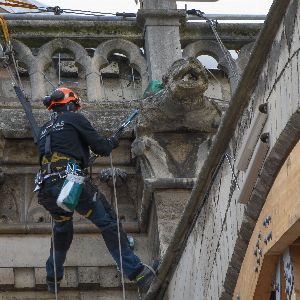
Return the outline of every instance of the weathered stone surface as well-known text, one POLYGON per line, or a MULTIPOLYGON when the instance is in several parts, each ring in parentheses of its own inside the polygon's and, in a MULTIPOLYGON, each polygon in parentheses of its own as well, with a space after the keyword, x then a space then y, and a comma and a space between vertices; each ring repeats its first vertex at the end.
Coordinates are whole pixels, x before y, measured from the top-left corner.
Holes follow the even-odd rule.
POLYGON ((65 273, 62 281, 61 282, 61 287, 75 288, 78 287, 79 283, 79 271, 77 267, 65 267, 65 273))
POLYGON ((34 268, 16 268, 14 269, 15 281, 15 287, 18 288, 31 288, 35 287, 35 279, 34 268))
MULTIPOLYGON (((5 236, 1 236, 0 258, 0 267, 20 267, 23 271, 23 268, 37 267, 42 268, 44 267, 49 254, 50 242, 50 236, 42 235, 24 235, 12 236, 9 235, 5 236), (23 256, 19 255, 19 249, 23 249, 23 256)), ((108 266, 115 265, 107 249, 101 236, 93 234, 86 235, 84 234, 77 234, 75 236, 67 257, 65 265, 70 267, 77 266, 108 266)), ((147 260, 147 255, 146 236, 138 236, 136 239, 136 244, 135 251, 143 260, 147 260)))
MULTIPOLYGON (((206 24, 190 25, 179 24, 179 16, 185 15, 184 11, 166 11, 162 14, 155 10, 144 13, 145 39, 135 20, 114 20, 104 21, 97 18, 86 18, 79 21, 73 16, 63 16, 23 17, 8 16, 13 46, 19 63, 25 92, 31 100, 33 112, 40 126, 49 117, 41 102, 42 97, 54 88, 48 81, 55 85, 58 81, 57 54, 62 56, 60 72, 62 83, 75 90, 83 100, 83 111, 101 135, 108 136, 114 132, 121 122, 133 109, 141 107, 142 112, 140 122, 135 132, 138 138, 132 152, 137 159, 137 165, 130 152, 130 147, 134 137, 131 127, 126 130, 117 149, 113 153, 113 164, 123 169, 129 174, 126 184, 117 187, 121 219, 133 222, 137 219, 143 180, 163 178, 161 182, 171 179, 171 187, 157 187, 149 192, 149 202, 154 190, 155 206, 150 225, 150 238, 143 234, 135 235, 135 252, 147 263, 158 256, 158 248, 164 253, 168 245, 190 193, 192 180, 198 173, 209 149, 210 135, 215 133, 222 112, 227 106, 223 105, 221 111, 216 104, 231 98, 228 80, 221 71, 207 78, 203 69, 196 61, 189 64, 182 60, 174 65, 172 70, 164 79, 168 96, 162 100, 158 94, 151 99, 140 101, 149 79, 161 79, 170 65, 182 56, 181 41, 184 46, 197 39, 215 39, 206 24), (149 135, 138 135, 146 131, 149 135)), ((0 223, 6 226, 0 238, 0 286, 13 285, 22 292, 10 291, 1 293, 0 299, 54 299, 53 295, 47 294, 45 283, 45 262, 49 254, 50 238, 46 230, 39 231, 32 225, 48 225, 50 216, 38 205, 36 196, 33 192, 33 174, 38 170, 38 155, 32 141, 28 123, 16 98, 6 70, 0 70, 0 116, 0 131, 4 138, 0 141, 0 158, 6 181, 0 187, 0 223), (13 225, 19 225, 17 231, 13 231, 13 225), (2 279, 2 269, 8 271, 2 279), (36 288, 42 291, 27 291, 36 288)), ((100 235, 85 231, 75 236, 65 264, 65 274, 60 295, 62 299, 106 300, 121 299, 120 278, 116 278, 115 264, 108 252, 100 235)), ((225 218, 234 213, 232 209, 227 209, 226 202, 216 200, 213 208, 209 205, 193 236, 196 247, 188 248, 193 254, 193 260, 186 259, 186 266, 200 266, 195 273, 186 272, 186 281, 180 286, 192 291, 197 300, 203 298, 202 285, 194 283, 193 278, 205 278, 205 284, 216 296, 220 294, 232 243, 228 238, 230 228, 237 228, 225 218), (212 235, 220 236, 222 232, 226 232, 221 241, 229 247, 221 250, 216 242, 209 239, 212 235), (222 274, 217 273, 213 256, 217 247, 219 252, 218 260, 222 263, 218 267, 222 274), (216 217, 212 211, 220 208, 223 212, 216 217), (218 281, 219 289, 215 290, 214 281, 218 281), (221 262, 221 254, 227 257, 221 262), (204 231, 205 221, 209 227, 204 231), (214 279, 210 281, 210 272, 214 279), (204 277, 201 268, 206 272, 204 277)), ((254 40, 260 25, 244 25, 237 31, 239 25, 227 25, 220 24, 218 30, 226 35, 225 42, 238 45, 254 40)), ((175 9, 175 1, 147 1, 144 8, 175 9)), ((110 167, 109 157, 97 159, 93 170, 94 178, 100 170, 110 167)), ((96 183, 111 202, 113 192, 111 188, 97 178, 96 183)), ((133 285, 126 280, 126 295, 128 299, 139 299, 133 285)), ((75 222, 85 225, 83 218, 75 214, 75 222)), ((228 175, 222 184, 226 185, 233 179, 228 175)), ((231 194, 228 188, 222 188, 222 193, 231 194)), ((213 197, 217 198, 217 185, 213 197)), ((188 295, 183 288, 182 295, 188 295)))
POLYGON ((36 285, 37 287, 42 285, 46 285, 46 268, 44 267, 45 268, 39 267, 35 268, 34 269, 35 274, 35 279, 36 285))
POLYGON ((220 110, 207 99, 203 94, 208 89, 208 78, 205 70, 199 61, 194 58, 182 59, 175 61, 163 79, 165 86, 164 90, 151 97, 145 98, 141 104, 141 115, 138 121, 138 130, 140 133, 152 131, 157 132, 166 131, 191 130, 209 133, 214 133, 218 126, 220 119, 220 110))
POLYGON ((0 285, 3 286, 7 286, 14 285, 15 281, 14 277, 14 273, 13 268, 0 268, 0 285))
MULTIPOLYGON (((265 55, 264 60, 255 65, 262 56, 253 57, 248 66, 258 75, 257 80, 250 82, 255 73, 245 75, 243 83, 247 85, 243 101, 247 101, 248 105, 244 112, 244 116, 240 115, 241 122, 237 124, 231 142, 233 151, 232 168, 229 173, 223 172, 225 168, 224 164, 217 170, 209 192, 204 205, 193 226, 189 227, 191 231, 179 262, 166 292, 171 299, 232 299, 238 273, 258 216, 266 197, 283 162, 288 156, 293 146, 299 139, 299 131, 292 126, 289 136, 289 128, 297 113, 299 105, 299 83, 294 81, 294 76, 299 77, 293 69, 299 67, 299 62, 295 62, 300 47, 299 38, 299 24, 294 17, 300 13, 297 1, 291 1, 287 11, 283 10, 288 6, 288 2, 279 2, 273 8, 270 21, 266 21, 266 30, 261 37, 261 42, 267 42, 268 53, 259 53, 265 55), (259 104, 267 101, 270 106, 267 123, 262 130, 270 133, 270 149, 265 159, 265 164, 260 171, 254 192, 246 208, 241 210, 237 201, 237 194, 233 189, 234 180, 237 180, 240 187, 247 183, 243 172, 235 173, 236 171, 234 159, 241 150, 237 146, 241 138, 245 133, 245 119, 251 122, 254 113, 259 104), (195 235, 204 235, 200 254, 194 254, 195 235), (221 231, 218 235, 214 230, 211 215, 222 221, 221 231), (197 264, 191 264, 188 260, 194 260, 199 257, 203 275, 198 272, 197 264), (191 285, 197 282, 199 286, 200 298, 196 298, 191 285), (215 198, 220 205, 214 207, 209 205, 215 198), (204 267, 209 259, 215 263, 206 269, 204 267), (209 247, 217 240, 218 248, 209 247), (227 192, 230 178, 231 186, 229 193, 227 192), (204 275, 208 269, 208 278, 204 275), (278 24, 275 32, 274 23, 278 24), (231 209, 236 206, 236 213, 231 209), (188 273, 188 280, 185 279, 188 273)), ((199 238, 196 248, 200 242, 199 238)), ((299 121, 294 123, 299 125, 299 121)))
POLYGON ((79 285, 84 286, 99 285, 99 279, 100 281, 99 274, 99 267, 78 267, 78 279, 79 285))
POLYGON ((157 219, 158 233, 160 245, 160 255, 163 256, 169 244, 182 213, 182 212, 190 194, 190 190, 179 190, 169 189, 171 190, 159 191, 155 192, 154 196, 157 214, 157 219))
POLYGON ((99 278, 100 286, 104 288, 109 287, 119 287, 121 284, 120 276, 118 274, 117 267, 115 266, 113 267, 109 267, 101 268, 99 271, 99 278))

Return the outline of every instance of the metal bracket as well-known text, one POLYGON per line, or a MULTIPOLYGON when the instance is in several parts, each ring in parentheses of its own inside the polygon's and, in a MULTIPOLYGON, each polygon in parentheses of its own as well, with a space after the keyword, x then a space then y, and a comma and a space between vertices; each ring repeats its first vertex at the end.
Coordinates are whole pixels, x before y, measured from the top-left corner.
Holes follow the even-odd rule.
POLYGON ((284 271, 284 275, 286 284, 286 288, 285 290, 287 298, 289 300, 291 299, 293 290, 294 288, 294 277, 292 264, 290 254, 289 248, 286 250, 283 255, 284 271))
MULTIPOLYGON (((116 186, 120 186, 126 182, 128 174, 124 171, 118 168, 114 168, 116 186)), ((107 169, 105 169, 100 172, 100 178, 101 182, 104 182, 111 186, 113 185, 113 176, 111 168, 107 169)))

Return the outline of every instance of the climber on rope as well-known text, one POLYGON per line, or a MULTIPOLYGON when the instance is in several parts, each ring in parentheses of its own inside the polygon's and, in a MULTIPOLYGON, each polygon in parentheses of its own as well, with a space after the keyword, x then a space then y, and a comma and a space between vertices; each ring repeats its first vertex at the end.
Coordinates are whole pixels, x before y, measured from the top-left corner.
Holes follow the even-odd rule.
POLYGON ((54 221, 53 234, 53 240, 51 244, 50 255, 46 263, 48 292, 56 294, 64 274, 64 263, 73 238, 73 224, 72 219, 74 210, 91 221, 100 229, 105 242, 108 249, 120 269, 120 261, 122 261, 125 276, 130 280, 135 280, 139 288, 143 292, 147 291, 155 276, 155 271, 150 267, 142 263, 139 257, 135 255, 129 245, 127 237, 121 226, 119 230, 121 249, 121 260, 118 245, 119 241, 116 214, 103 195, 97 188, 91 178, 87 176, 86 170, 88 166, 90 148, 94 153, 104 156, 109 156, 112 150, 119 146, 119 142, 117 137, 104 138, 100 136, 80 111, 80 98, 71 89, 59 87, 42 101, 49 111, 52 111, 51 120, 42 126, 37 142, 40 154, 41 169, 36 178, 39 203, 50 213, 54 221))

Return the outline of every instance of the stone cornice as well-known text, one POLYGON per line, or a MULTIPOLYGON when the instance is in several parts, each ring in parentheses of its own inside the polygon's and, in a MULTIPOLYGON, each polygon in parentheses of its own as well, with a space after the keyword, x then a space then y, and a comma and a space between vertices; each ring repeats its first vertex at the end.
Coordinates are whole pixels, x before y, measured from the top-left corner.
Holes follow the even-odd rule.
MULTIPOLYGON (((137 19, 123 20, 105 20, 89 19, 79 20, 59 18, 31 19, 25 16, 12 18, 6 17, 10 31, 10 35, 12 39, 20 40, 31 48, 37 48, 53 39, 62 37, 73 40, 88 48, 96 47, 101 43, 108 40, 118 38, 125 39, 134 43, 141 48, 144 44, 143 28, 145 24, 148 25, 180 26, 180 33, 181 43, 183 47, 189 43, 199 40, 216 40, 208 24, 201 22, 183 22, 185 17, 184 11, 174 10, 169 11, 161 10, 140 10, 137 19)), ((261 23, 218 23, 217 30, 226 46, 233 49, 238 49, 242 46, 255 40, 257 35, 262 27, 261 23)))

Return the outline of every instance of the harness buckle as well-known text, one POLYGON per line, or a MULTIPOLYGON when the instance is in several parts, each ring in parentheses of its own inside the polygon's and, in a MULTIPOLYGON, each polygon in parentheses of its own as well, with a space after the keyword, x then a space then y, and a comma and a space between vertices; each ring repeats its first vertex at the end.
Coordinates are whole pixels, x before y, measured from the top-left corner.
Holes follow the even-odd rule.
POLYGON ((36 175, 35 178, 35 187, 33 191, 36 192, 37 192, 41 189, 41 185, 43 181, 44 178, 43 177, 41 170, 39 170, 36 175))

